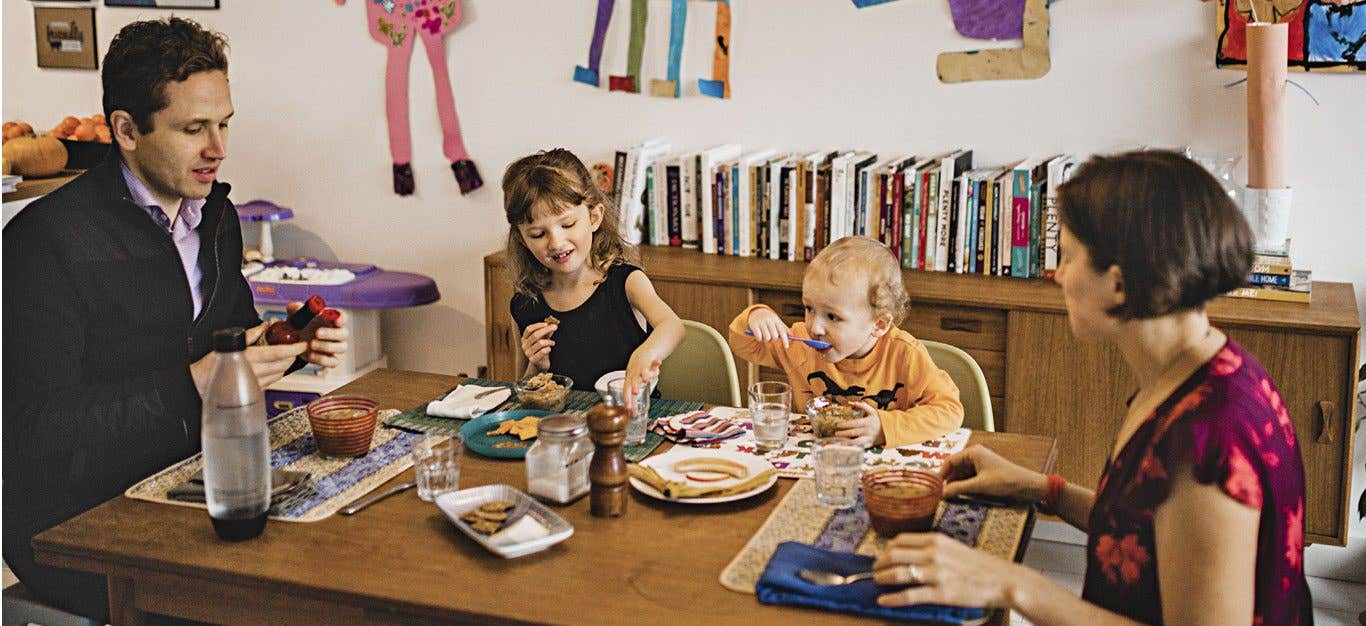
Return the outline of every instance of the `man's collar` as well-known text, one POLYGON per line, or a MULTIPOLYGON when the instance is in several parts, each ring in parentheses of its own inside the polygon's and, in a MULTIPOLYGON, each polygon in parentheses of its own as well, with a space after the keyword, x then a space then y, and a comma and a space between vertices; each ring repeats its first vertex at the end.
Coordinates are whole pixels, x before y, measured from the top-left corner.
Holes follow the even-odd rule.
MULTIPOLYGON (((130 193, 130 198, 133 202, 147 210, 154 206, 165 213, 166 207, 160 207, 158 201, 154 198, 144 182, 132 171, 121 157, 118 162, 120 171, 130 193)), ((177 211, 176 219, 183 220, 190 229, 197 228, 202 219, 202 210, 208 198, 200 199, 182 199, 177 211)))

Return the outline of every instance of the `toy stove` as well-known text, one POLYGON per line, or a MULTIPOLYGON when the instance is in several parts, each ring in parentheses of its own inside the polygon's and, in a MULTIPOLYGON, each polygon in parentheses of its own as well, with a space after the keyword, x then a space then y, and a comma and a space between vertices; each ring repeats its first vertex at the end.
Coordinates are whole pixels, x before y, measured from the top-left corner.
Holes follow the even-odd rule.
POLYGON ((258 311, 265 320, 285 319, 287 303, 304 301, 311 295, 321 296, 329 307, 343 311, 350 334, 349 347, 338 366, 326 369, 310 365, 285 377, 265 390, 268 416, 272 417, 332 391, 370 371, 388 364, 380 346, 380 311, 384 309, 417 306, 437 301, 440 295, 433 279, 419 274, 385 270, 368 263, 327 262, 309 258, 274 260, 269 224, 293 217, 292 210, 263 200, 257 200, 237 207, 241 221, 261 223, 260 248, 244 250, 244 271, 258 311))

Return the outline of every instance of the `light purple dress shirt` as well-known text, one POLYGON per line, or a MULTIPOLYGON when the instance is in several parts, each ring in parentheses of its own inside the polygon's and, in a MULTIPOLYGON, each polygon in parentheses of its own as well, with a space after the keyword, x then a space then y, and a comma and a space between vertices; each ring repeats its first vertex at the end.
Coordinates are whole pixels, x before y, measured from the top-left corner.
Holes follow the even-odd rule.
POLYGON ((202 308, 202 295, 200 289, 202 274, 199 264, 200 236, 197 229, 202 219, 202 209, 207 199, 182 199, 181 205, 173 224, 145 186, 131 171, 126 164, 121 162, 121 171, 131 193, 133 202, 144 208, 156 224, 168 232, 179 254, 192 298, 193 308, 193 318, 197 318, 202 308))

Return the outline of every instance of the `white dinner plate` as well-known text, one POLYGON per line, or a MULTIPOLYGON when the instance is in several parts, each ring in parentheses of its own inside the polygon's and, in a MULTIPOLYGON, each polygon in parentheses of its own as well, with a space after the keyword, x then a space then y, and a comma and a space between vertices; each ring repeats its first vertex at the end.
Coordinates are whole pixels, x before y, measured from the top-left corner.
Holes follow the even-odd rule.
MULTIPOLYGON (((683 446, 675 446, 666 453, 648 458, 640 462, 640 466, 652 468, 667 480, 685 481, 687 477, 671 469, 674 464, 685 459, 700 457, 720 458, 737 462, 745 466, 752 476, 774 468, 771 463, 762 457, 734 451, 690 448, 683 446)), ((762 493, 774 485, 779 477, 775 471, 768 481, 746 492, 716 497, 670 499, 644 481, 631 476, 629 480, 632 487, 644 494, 653 498, 666 501, 690 504, 710 504, 728 502, 744 499, 762 493)), ((739 483, 746 479, 729 478, 709 485, 724 486, 739 483)))

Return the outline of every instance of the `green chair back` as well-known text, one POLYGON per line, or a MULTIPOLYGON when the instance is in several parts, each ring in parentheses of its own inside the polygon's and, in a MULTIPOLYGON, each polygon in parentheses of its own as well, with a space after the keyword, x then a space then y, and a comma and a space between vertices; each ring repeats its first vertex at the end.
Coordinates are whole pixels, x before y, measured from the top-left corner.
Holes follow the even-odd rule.
POLYGON ((948 373, 959 389, 961 402, 965 409, 964 427, 985 431, 994 431, 994 419, 987 382, 979 365, 967 352, 948 344, 926 340, 921 340, 936 365, 948 373))
POLYGON ((661 365, 658 386, 668 399, 698 401, 723 406, 741 406, 741 399, 738 374, 732 353, 724 337, 714 329, 704 324, 689 320, 682 320, 686 333, 683 341, 661 365))

